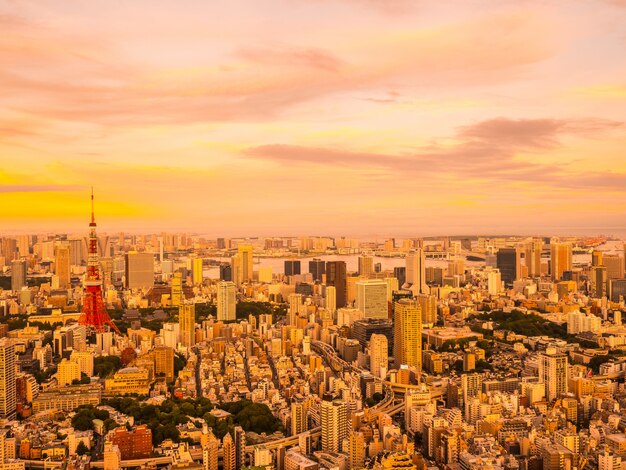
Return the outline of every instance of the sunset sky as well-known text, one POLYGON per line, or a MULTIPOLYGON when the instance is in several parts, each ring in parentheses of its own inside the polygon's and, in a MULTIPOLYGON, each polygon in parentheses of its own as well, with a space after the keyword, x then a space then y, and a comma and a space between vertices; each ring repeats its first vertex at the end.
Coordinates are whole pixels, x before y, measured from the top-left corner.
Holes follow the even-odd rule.
POLYGON ((0 232, 87 230, 90 186, 95 186, 99 230, 138 232, 176 230, 224 236, 285 234, 412 235, 491 233, 626 234, 626 1, 614 0, 393 0, 63 1, 0 0, 0 232))

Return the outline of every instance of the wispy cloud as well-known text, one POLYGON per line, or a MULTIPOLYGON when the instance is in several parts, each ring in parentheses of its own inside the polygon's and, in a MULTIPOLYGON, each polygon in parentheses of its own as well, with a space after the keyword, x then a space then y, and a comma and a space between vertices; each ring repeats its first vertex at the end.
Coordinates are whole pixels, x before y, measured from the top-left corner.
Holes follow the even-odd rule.
MULTIPOLYGON (((403 154, 388 154, 360 152, 350 150, 277 144, 263 145, 246 149, 243 153, 246 157, 299 165, 307 164, 350 167, 356 171, 360 168, 368 167, 398 174, 412 173, 434 175, 453 175, 458 178, 469 177, 494 181, 551 181, 560 184, 566 181, 567 175, 563 168, 553 164, 545 164, 517 158, 519 151, 541 151, 559 146, 559 138, 569 135, 589 136, 621 127, 623 123, 615 121, 592 119, 517 119, 497 118, 462 127, 454 137, 457 143, 452 145, 437 145, 419 148, 414 152, 403 154)), ((603 184, 613 183, 618 188, 623 175, 608 175, 603 184)), ((602 175, 595 175, 601 180, 602 175)))
POLYGON ((63 192, 80 191, 85 190, 85 186, 73 185, 38 184, 33 185, 23 184, 9 184, 11 185, 0 184, 0 193, 34 193, 43 192, 47 193, 52 192, 63 192))

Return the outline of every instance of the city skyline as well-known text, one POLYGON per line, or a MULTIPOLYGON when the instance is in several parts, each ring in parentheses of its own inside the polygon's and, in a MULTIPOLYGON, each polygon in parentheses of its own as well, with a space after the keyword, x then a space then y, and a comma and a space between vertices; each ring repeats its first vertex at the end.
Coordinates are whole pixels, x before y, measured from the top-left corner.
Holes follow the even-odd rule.
POLYGON ((183 231, 223 236, 280 235, 415 236, 477 234, 626 235, 625 82, 623 54, 626 14, 624 2, 607 0, 577 2, 466 2, 356 1, 264 1, 215 5, 193 2, 183 11, 161 1, 111 6, 43 1, 0 3, 2 81, 4 93, 0 98, 0 204, 3 208, 1 232, 82 232, 88 207, 88 188, 95 187, 101 233, 126 232, 183 231))

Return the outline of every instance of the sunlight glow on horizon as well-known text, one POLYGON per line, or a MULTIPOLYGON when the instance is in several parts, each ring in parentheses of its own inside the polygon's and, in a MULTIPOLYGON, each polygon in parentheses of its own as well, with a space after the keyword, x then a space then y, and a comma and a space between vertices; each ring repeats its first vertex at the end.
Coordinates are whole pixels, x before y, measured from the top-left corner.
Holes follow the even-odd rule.
POLYGON ((38 0, 0 4, 0 85, 0 233, 50 230, 78 232, 89 222, 88 188, 95 186, 98 224, 104 232, 178 230, 214 235, 340 234, 545 233, 626 233, 626 62, 623 53, 626 30, 626 8, 609 0, 593 0, 578 3, 526 1, 421 3, 399 0, 383 2, 292 0, 236 0, 225 5, 195 1, 183 9, 162 1, 113 5, 38 0), (585 28, 572 27, 584 20, 585 28))

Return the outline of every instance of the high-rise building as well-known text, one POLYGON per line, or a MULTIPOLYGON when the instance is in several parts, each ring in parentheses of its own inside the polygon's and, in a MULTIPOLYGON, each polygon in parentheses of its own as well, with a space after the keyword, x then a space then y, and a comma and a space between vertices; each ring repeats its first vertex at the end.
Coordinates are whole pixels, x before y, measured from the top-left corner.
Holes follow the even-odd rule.
POLYGON ((370 370, 373 375, 385 379, 388 368, 388 341, 386 336, 382 334, 372 334, 369 344, 369 348, 370 370))
POLYGON ((335 287, 336 291, 336 307, 341 308, 345 307, 347 302, 347 276, 346 261, 330 261, 326 263, 325 273, 326 271, 326 285, 335 287))
POLYGON ((60 243, 55 246, 55 273, 58 278, 58 284, 59 288, 64 289, 69 287, 71 282, 70 257, 70 246, 65 243, 60 243))
POLYGON ((305 400, 292 400, 291 405, 291 435, 297 435, 302 433, 308 430, 308 402, 305 400))
POLYGON ((181 344, 186 347, 191 347, 195 345, 195 304, 190 304, 184 303, 179 306, 179 320, 181 344))
POLYGON ((155 347, 152 351, 154 358, 154 369, 155 375, 164 375, 169 383, 174 380, 174 350, 170 347, 163 345, 155 347))
POLYGON ((252 281, 253 277, 253 247, 250 245, 240 245, 238 248, 238 254, 234 257, 235 261, 235 269, 233 269, 233 273, 236 283, 239 285, 243 283, 252 281))
POLYGON ((437 300, 434 295, 426 294, 420 294, 415 297, 419 304, 421 308, 422 316, 422 321, 424 325, 429 325, 431 326, 437 323, 437 300))
POLYGON ((621 256, 615 255, 605 255, 603 258, 603 264, 607 270, 607 280, 620 279, 624 278, 625 271, 624 270, 624 261, 621 256))
POLYGON ((532 239, 525 244, 523 249, 524 253, 524 263, 527 269, 527 276, 533 278, 541 276, 541 255, 543 247, 543 241, 540 239, 532 239))
POLYGON ((555 348, 548 347, 546 352, 539 355, 539 377, 545 385, 546 391, 546 398, 551 401, 556 399, 567 392, 568 378, 568 359, 566 354, 557 353, 555 348))
POLYGON ((232 321, 236 320, 236 287, 233 282, 225 281, 220 281, 217 286, 217 319, 220 321, 232 321))
POLYGON ((234 433, 234 440, 236 456, 236 469, 243 469, 246 465, 246 434, 241 426, 235 426, 233 433, 234 433))
POLYGON ((285 260, 284 263, 284 274, 287 276, 300 275, 301 273, 301 261, 299 260, 285 260))
POLYGON ((399 287, 402 287, 406 282, 406 267, 394 267, 393 269, 393 273, 394 277, 398 280, 399 287))
POLYGON ((332 400, 330 396, 326 396, 322 399, 321 406, 321 418, 322 450, 326 452, 341 452, 344 439, 348 436, 348 428, 347 407, 345 402, 341 400, 332 400))
POLYGON ((349 463, 349 469, 358 469, 363 467, 365 459, 366 449, 364 434, 361 432, 351 432, 349 439, 349 447, 348 451, 349 463))
POLYGON ((219 441, 212 432, 209 432, 206 442, 203 447, 203 470, 218 470, 219 441))
POLYGON ((500 248, 497 253, 497 267, 500 272, 501 278, 505 285, 511 286, 515 280, 517 280, 519 276, 519 259, 520 253, 517 248, 500 248))
MULTIPOLYGON (((86 246, 85 239, 70 239, 68 243, 70 251, 70 264, 78 266, 82 264, 85 260, 86 246)), ((100 258, 105 258, 111 256, 110 249, 108 253, 106 250, 99 250, 99 254, 100 258)), ((108 237, 104 236, 100 236, 98 239, 99 243, 105 239, 108 240, 108 237)))
POLYGON ((309 261, 309 273, 312 274, 313 280, 315 282, 322 282, 323 277, 326 273, 326 265, 324 261, 317 258, 315 258, 309 261))
POLYGON ((203 262, 202 258, 192 258, 192 276, 194 285, 201 285, 203 282, 203 262))
POLYGON ((222 263, 219 267, 219 279, 222 281, 233 281, 232 271, 232 267, 231 264, 226 263, 222 263))
POLYGON ((224 437, 222 442, 223 450, 223 470, 238 470, 240 469, 236 466, 237 458, 235 444, 229 432, 224 437))
POLYGON ((394 333, 394 326, 392 320, 372 319, 360 319, 353 322, 351 327, 352 333, 352 337, 358 341, 362 348, 367 347, 369 340, 370 342, 372 334, 382 334, 387 338, 388 346, 388 354, 389 356, 393 355, 394 333))
POLYGON ((622 464, 622 458, 618 455, 611 452, 606 448, 604 451, 598 454, 598 470, 621 470, 622 464))
POLYGON ((604 266, 594 266, 592 269, 591 283, 591 287, 592 295, 596 298, 601 298, 607 295, 607 282, 608 278, 607 273, 607 268, 604 266))
POLYGON ((81 374, 83 373, 90 377, 94 376, 94 353, 88 350, 84 351, 73 350, 70 356, 70 360, 77 363, 81 374))
POLYGON ((11 263, 11 287, 12 291, 18 291, 27 285, 26 281, 27 269, 27 262, 24 260, 16 260, 11 263))
POLYGON ((409 252, 406 257, 406 283, 410 285, 414 294, 424 293, 428 293, 428 288, 426 282, 426 276, 425 271, 426 265, 425 258, 425 254, 422 248, 416 248, 409 252))
POLYGON ((5 337, 0 340, 0 418, 13 419, 16 415, 16 356, 15 347, 10 340, 5 337))
POLYGON ((0 256, 4 257, 6 262, 8 263, 18 259, 19 255, 17 244, 17 240, 10 238, 2 238, 0 241, 0 256))
POLYGON ((603 253, 602 251, 594 250, 592 253, 592 266, 599 266, 603 265, 603 253))
POLYGON ((74 380, 80 380, 81 374, 80 367, 78 363, 64 358, 58 366, 57 375, 57 381, 59 386, 63 386, 72 385, 74 380))
POLYGON ((388 318, 387 283, 385 280, 363 280, 356 283, 357 291, 357 307, 363 314, 365 319, 374 318, 379 318, 383 319, 388 318))
POLYGON ((128 252, 125 257, 125 287, 129 289, 147 289, 154 286, 154 255, 151 253, 128 252))
POLYGON ((501 292, 502 288, 502 284, 501 275, 500 271, 496 269, 491 269, 487 274, 487 278, 488 290, 489 294, 493 296, 497 295, 501 292))
POLYGON ((270 266, 263 266, 258 269, 257 274, 258 282, 261 283, 268 283, 268 284, 272 283, 273 278, 272 267, 270 266))
POLYGON ((626 279, 615 279, 609 281, 609 290, 608 294, 611 301, 616 302, 620 302, 620 298, 625 299, 626 301, 626 279))
POLYGON ((566 243, 554 242, 550 244, 551 257, 550 262, 550 271, 553 280, 562 280, 564 272, 572 270, 572 247, 571 243, 566 243))
POLYGON ((373 257, 366 255, 362 255, 358 257, 358 272, 359 276, 366 277, 370 276, 374 271, 373 261, 373 257))
POLYGON ((108 437, 113 444, 119 447, 122 460, 126 460, 147 458, 152 453, 152 430, 146 425, 140 425, 129 431, 125 426, 118 427, 111 431, 108 437))
POLYGON ((173 275, 171 283, 171 306, 176 307, 181 306, 185 299, 183 287, 183 277, 181 271, 175 271, 173 275))
POLYGON ((271 451, 264 445, 254 445, 254 459, 253 463, 255 468, 262 469, 273 468, 272 463, 273 460, 271 451))
POLYGON ((421 373, 422 363, 422 313, 419 301, 405 298, 401 298, 394 304, 394 358, 396 367, 403 365, 416 368, 419 374, 421 373))
POLYGON ((336 288, 333 286, 326 286, 325 292, 326 294, 326 302, 325 304, 326 310, 332 314, 334 314, 337 309, 336 304, 336 288))

